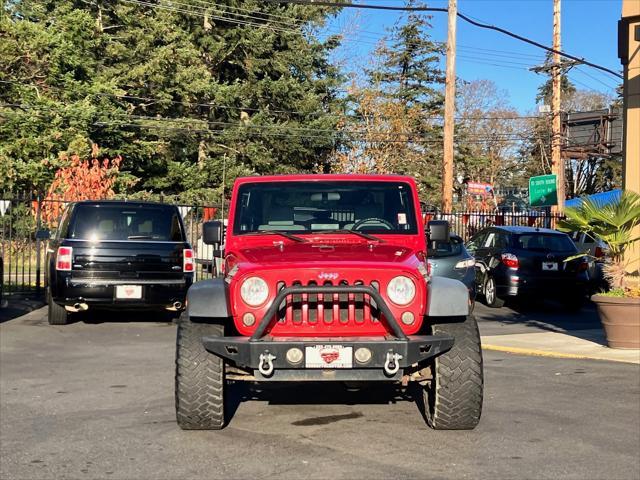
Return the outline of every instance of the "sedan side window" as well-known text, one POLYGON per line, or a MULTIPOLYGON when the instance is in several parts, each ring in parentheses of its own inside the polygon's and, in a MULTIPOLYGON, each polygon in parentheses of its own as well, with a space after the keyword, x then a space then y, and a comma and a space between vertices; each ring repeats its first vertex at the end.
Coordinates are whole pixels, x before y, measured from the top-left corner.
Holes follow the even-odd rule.
POLYGON ((502 233, 498 233, 495 238, 494 245, 495 248, 499 249, 503 249, 507 247, 508 245, 508 239, 506 234, 502 233))
POLYGON ((483 243, 483 241, 486 235, 485 233, 480 233, 469 239, 471 240, 467 243, 466 247, 469 252, 473 254, 483 243))
POLYGON ((496 236, 495 232, 490 232, 484 242, 483 248, 493 248, 495 245, 495 240, 496 236))

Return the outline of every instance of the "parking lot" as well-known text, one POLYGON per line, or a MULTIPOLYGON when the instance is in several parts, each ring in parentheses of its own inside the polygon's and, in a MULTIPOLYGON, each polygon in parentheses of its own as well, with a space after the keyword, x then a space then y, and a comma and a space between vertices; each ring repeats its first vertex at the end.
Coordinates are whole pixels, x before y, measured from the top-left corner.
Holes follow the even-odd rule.
MULTIPOLYGON (((162 478, 355 478, 374 477, 453 478, 634 478, 640 477, 640 366, 632 364, 589 360, 547 358, 485 351, 486 388, 483 417, 476 431, 438 432, 428 429, 417 410, 414 391, 391 387, 349 392, 340 385, 275 386, 262 390, 252 385, 237 385, 232 389, 234 414, 229 426, 221 432, 180 431, 175 422, 173 392, 174 325, 140 316, 87 315, 82 322, 60 327, 48 326, 45 309, 38 309, 0 324, 0 479, 72 478, 99 479, 162 478)), ((526 313, 508 309, 492 310, 478 304, 476 312, 483 336, 558 329, 581 332, 597 326, 594 312, 589 308, 574 316, 559 315, 552 304, 526 313)))

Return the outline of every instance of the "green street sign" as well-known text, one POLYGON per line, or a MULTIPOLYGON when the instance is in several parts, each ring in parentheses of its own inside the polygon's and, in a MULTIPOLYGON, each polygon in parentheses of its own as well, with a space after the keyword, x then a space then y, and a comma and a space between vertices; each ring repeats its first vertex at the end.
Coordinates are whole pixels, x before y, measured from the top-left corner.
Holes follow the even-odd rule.
POLYGON ((532 177, 529 180, 529 198, 530 206, 535 207, 539 207, 557 205, 557 177, 555 174, 532 177))

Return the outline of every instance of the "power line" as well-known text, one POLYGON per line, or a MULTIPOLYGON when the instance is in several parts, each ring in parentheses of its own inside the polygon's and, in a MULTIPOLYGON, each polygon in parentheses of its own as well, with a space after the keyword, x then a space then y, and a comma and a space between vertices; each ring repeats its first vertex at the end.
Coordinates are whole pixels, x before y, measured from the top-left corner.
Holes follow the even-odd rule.
POLYGON ((576 67, 575 70, 603 85, 611 90, 615 91, 617 87, 614 87, 608 84, 578 67, 576 67))
MULTIPOLYGON (((240 126, 236 123, 230 122, 213 122, 200 119, 179 117, 175 118, 132 115, 122 113, 104 121, 97 121, 92 124, 98 126, 135 126, 153 129, 159 124, 171 125, 171 129, 187 132, 201 132, 219 136, 237 133, 262 137, 306 138, 310 139, 344 137, 355 139, 361 139, 373 138, 373 142, 398 143, 431 143, 440 144, 440 140, 429 138, 423 134, 415 133, 337 129, 296 128, 285 125, 254 125, 240 126), (227 128, 215 130, 196 128, 185 128, 184 123, 195 123, 203 125, 227 128), (131 119, 150 123, 130 122, 125 121, 131 119), (317 135, 323 132, 327 135, 317 135), (121 116, 123 120, 116 118, 121 116)), ((526 130, 520 133, 510 132, 487 134, 470 134, 462 135, 463 139, 471 138, 463 143, 470 144, 484 144, 502 141, 514 141, 522 140, 526 130)), ((36 107, 26 104, 0 104, 0 107, 6 107, 19 108, 38 113, 55 111, 60 110, 53 107, 36 107)))
MULTIPOLYGON (((255 10, 229 5, 223 5, 202 0, 192 0, 193 3, 202 5, 202 8, 206 9, 212 7, 219 7, 218 11, 222 11, 234 15, 241 16, 245 16, 245 14, 236 13, 229 10, 230 9, 236 10, 242 12, 247 12, 246 17, 264 20, 266 19, 254 16, 257 15, 261 15, 265 17, 271 17, 270 21, 274 21, 278 23, 290 22, 303 24, 304 20, 299 19, 282 15, 273 14, 259 10, 255 10)), ((291 23, 287 23, 288 26, 291 23)))
POLYGON ((476 57, 467 57, 462 55, 458 55, 459 58, 466 62, 474 63, 478 64, 498 67, 511 69, 528 71, 528 69, 524 67, 520 66, 515 66, 496 63, 479 61, 474 58, 476 57))
MULTIPOLYGON (((333 134, 327 135, 310 135, 279 133, 251 132, 242 133, 247 135, 268 138, 276 137, 281 138, 310 139, 331 139, 335 140, 339 138, 344 137, 352 141, 372 143, 395 143, 404 144, 408 143, 423 144, 431 144, 440 145, 442 140, 436 139, 413 138, 399 139, 397 134, 389 135, 393 138, 380 138, 369 139, 370 133, 357 135, 352 132, 337 131, 333 134)), ((110 127, 120 127, 124 126, 145 129, 155 129, 173 131, 177 131, 187 133, 202 133, 212 136, 221 137, 229 132, 223 131, 217 131, 160 125, 154 125, 135 123, 111 122, 94 122, 93 126, 110 127)), ((491 138, 471 140, 466 140, 462 143, 466 145, 486 145, 501 142, 509 141, 514 142, 524 140, 529 137, 518 136, 511 138, 491 138)))
MULTIPOLYGON (((333 2, 335 1, 311 0, 262 0, 269 3, 283 3, 313 6, 318 6, 366 9, 396 11, 429 12, 447 12, 447 8, 437 7, 408 7, 360 4, 333 2)), ((480 28, 493 30, 545 50, 562 56, 568 58, 579 61, 585 65, 607 72, 617 77, 623 79, 622 75, 612 70, 584 59, 546 46, 538 42, 499 27, 474 20, 468 16, 457 11, 457 16, 469 23, 480 28)))
MULTIPOLYGON (((269 24, 256 24, 255 22, 239 20, 227 17, 208 15, 206 7, 178 2, 172 2, 171 6, 167 5, 153 4, 143 0, 121 0, 124 2, 138 4, 154 8, 161 8, 182 13, 193 14, 203 17, 207 17, 241 25, 266 28, 269 24), (173 5, 195 8, 195 11, 178 8, 173 5)), ((484 65, 521 70, 521 68, 512 65, 524 65, 529 66, 529 64, 504 60, 500 58, 484 58, 491 56, 504 56, 508 58, 511 56, 498 53, 480 53, 475 57, 467 57, 460 55, 461 58, 466 58, 469 62, 484 65)), ((228 10, 212 9, 217 11, 247 18, 259 20, 264 20, 259 17, 231 12, 226 11, 228 10)), ((289 33, 303 33, 297 30, 274 27, 273 29, 279 31, 289 33)), ((290 17, 283 17, 273 16, 277 18, 285 18, 291 21, 299 21, 290 17)), ((241 10, 253 13, 260 13, 259 11, 244 9, 241 10)), ((500 52, 500 50, 484 49, 477 49, 487 51, 500 52)), ((221 6, 218 4, 206 4, 213 6, 221 6)), ((207 3, 200 0, 200 4, 207 3)), ((473 47, 463 47, 468 49, 473 47)), ((423 8, 421 7, 412 7, 415 8, 423 8)), ((342 38, 343 41, 348 39, 342 38)), ((395 9, 400 7, 392 7, 395 9)), ((362 43, 368 42, 358 41, 362 43)))
MULTIPOLYGON (((168 103, 192 107, 203 107, 252 112, 269 114, 274 113, 307 116, 338 114, 342 113, 344 116, 354 117, 354 115, 344 114, 344 112, 307 112, 287 110, 280 110, 262 109, 224 105, 213 103, 199 101, 193 102, 173 100, 155 97, 129 95, 125 94, 115 94, 103 92, 101 93, 92 93, 91 96, 106 97, 117 99, 123 99, 144 101, 158 103, 168 103)), ((457 115, 456 119, 461 120, 517 120, 538 119, 542 117, 538 116, 526 115, 504 116, 483 116, 467 117, 457 115)), ((13 84, 26 87, 35 87, 36 85, 14 81, 0 80, 0 83, 13 84)), ((438 114, 432 114, 424 119, 442 119, 444 115, 438 114)), ((15 104, 4 104, 10 106, 24 106, 28 108, 39 108, 39 107, 27 104, 15 104)), ((388 119, 392 117, 384 116, 378 116, 378 118, 388 119)))
MULTIPOLYGON (((584 87, 588 90, 595 90, 592 86, 588 85, 585 83, 577 79, 571 73, 571 80, 579 85, 583 86, 584 87)), ((566 75, 569 76, 569 74, 566 75)))
POLYGON ((258 23, 247 20, 240 20, 217 15, 209 15, 206 9, 190 4, 185 4, 177 2, 171 2, 171 5, 150 3, 150 1, 140 0, 119 0, 126 3, 141 5, 149 7, 153 9, 159 9, 192 15, 195 15, 204 18, 207 16, 211 19, 216 20, 220 20, 229 23, 267 29, 284 33, 302 33, 296 30, 288 29, 275 26, 268 23, 258 23), (174 4, 179 6, 177 7, 173 6, 174 4), (189 8, 194 8, 194 10, 190 10, 189 8))

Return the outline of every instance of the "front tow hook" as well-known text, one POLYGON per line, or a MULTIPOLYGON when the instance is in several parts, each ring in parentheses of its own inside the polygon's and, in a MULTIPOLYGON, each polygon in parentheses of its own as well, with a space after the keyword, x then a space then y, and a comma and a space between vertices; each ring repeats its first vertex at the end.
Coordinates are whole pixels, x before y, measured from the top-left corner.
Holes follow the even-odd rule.
POLYGON ((384 367, 384 371, 386 375, 391 376, 395 375, 399 370, 400 367, 399 362, 403 357, 402 355, 389 351, 386 356, 384 367))
POLYGON ((261 354, 260 353, 258 369, 261 374, 265 377, 271 376, 274 370, 273 361, 276 357, 270 353, 265 353, 261 354))

